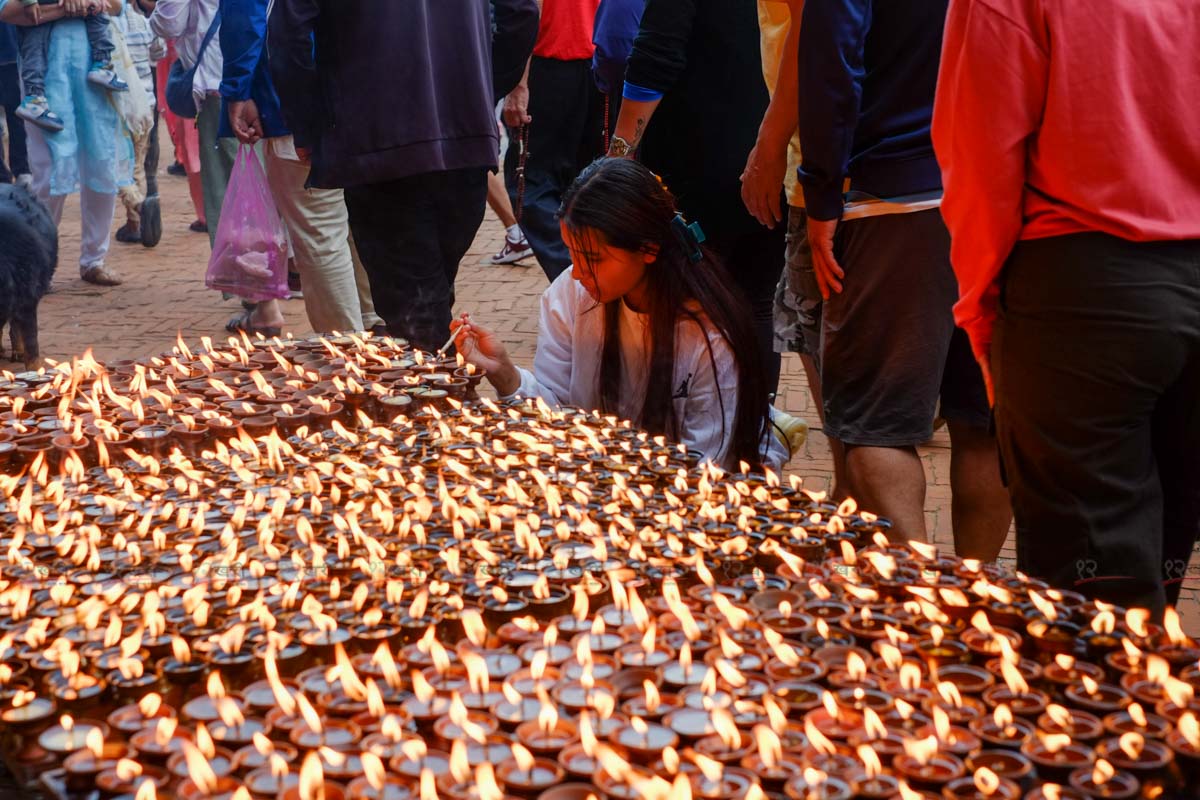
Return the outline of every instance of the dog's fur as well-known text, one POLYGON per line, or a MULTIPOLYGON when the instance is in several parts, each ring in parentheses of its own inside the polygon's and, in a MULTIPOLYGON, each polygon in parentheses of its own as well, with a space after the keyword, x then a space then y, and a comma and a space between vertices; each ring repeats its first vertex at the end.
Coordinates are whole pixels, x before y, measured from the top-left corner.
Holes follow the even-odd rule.
POLYGON ((0 361, 4 358, 2 331, 8 324, 13 360, 24 362, 27 367, 35 367, 39 357, 37 310, 41 299, 49 289, 58 258, 58 239, 56 227, 47 209, 25 187, 0 183, 0 361))

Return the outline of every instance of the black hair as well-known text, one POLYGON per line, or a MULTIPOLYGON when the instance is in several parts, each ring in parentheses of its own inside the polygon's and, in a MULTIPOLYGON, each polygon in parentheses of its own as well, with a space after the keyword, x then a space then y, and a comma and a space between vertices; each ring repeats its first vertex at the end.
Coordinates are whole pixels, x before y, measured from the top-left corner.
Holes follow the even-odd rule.
MULTIPOLYGON (((658 252, 655 260, 647 266, 645 283, 649 321, 650 353, 648 390, 637 423, 648 432, 677 441, 681 439, 672 399, 677 323, 687 320, 699 326, 718 387, 718 397, 724 413, 724 399, 709 334, 714 329, 728 344, 736 365, 736 408, 732 433, 724 430, 730 457, 761 468, 761 447, 768 430, 768 397, 749 305, 713 252, 680 235, 674 198, 654 173, 636 161, 618 158, 600 158, 583 170, 564 195, 558 218, 585 249, 576 254, 592 272, 599 248, 587 245, 591 239, 630 252, 658 252), (694 260, 696 246, 700 249, 700 260, 694 260)), ((606 303, 599 386, 602 412, 615 414, 621 389, 620 299, 606 303)))

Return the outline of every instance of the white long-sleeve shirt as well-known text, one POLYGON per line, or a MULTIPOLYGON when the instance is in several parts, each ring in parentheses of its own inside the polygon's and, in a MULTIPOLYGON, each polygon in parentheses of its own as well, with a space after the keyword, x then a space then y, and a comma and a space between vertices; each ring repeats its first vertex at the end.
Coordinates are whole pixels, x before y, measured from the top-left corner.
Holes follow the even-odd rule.
MULTIPOLYGON (((158 0, 153 13, 149 19, 151 29, 166 40, 175 40, 176 50, 183 65, 188 68, 195 64, 197 55, 216 14, 219 4, 218 0, 158 0)), ((218 92, 222 77, 223 64, 218 32, 214 34, 204 53, 203 61, 195 74, 193 85, 193 95, 199 108, 207 94, 218 92)))
MULTIPOLYGON (((538 339, 533 371, 520 368, 521 384, 512 396, 539 397, 553 405, 568 405, 587 410, 600 408, 599 378, 604 334, 604 306, 593 300, 581 283, 571 278, 569 269, 563 272, 542 295, 538 339)), ((669 377, 673 391, 674 412, 683 444, 698 451, 723 468, 734 470, 739 466, 728 457, 737 405, 737 373, 733 354, 726 340, 710 327, 707 338, 712 350, 711 361, 701 328, 693 321, 681 321, 677 326, 674 374, 669 377)), ((638 422, 649 386, 649 318, 621 303, 619 323, 622 356, 618 416, 638 422)), ((768 433, 763 452, 764 465, 779 473, 789 454, 776 436, 768 433)))

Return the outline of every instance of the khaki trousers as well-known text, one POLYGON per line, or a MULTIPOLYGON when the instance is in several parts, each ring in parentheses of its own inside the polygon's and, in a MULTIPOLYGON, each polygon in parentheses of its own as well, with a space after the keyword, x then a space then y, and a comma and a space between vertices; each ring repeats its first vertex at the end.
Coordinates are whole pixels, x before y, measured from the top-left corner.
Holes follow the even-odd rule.
POLYGON ((310 167, 297 157, 292 136, 264 139, 262 152, 267 176, 274 200, 289 232, 296 271, 300 274, 308 319, 315 332, 326 333, 334 331, 347 332, 369 329, 381 321, 374 311, 368 280, 357 256, 350 234, 348 215, 342 191, 305 188, 310 167))

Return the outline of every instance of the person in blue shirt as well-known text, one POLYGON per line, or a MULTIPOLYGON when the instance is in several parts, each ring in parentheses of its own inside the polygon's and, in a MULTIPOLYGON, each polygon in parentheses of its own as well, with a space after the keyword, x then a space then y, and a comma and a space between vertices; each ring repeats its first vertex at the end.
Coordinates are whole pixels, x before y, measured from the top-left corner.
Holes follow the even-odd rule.
MULTIPOLYGON (((269 0, 220 0, 222 22, 219 32, 223 69, 220 92, 225 110, 221 120, 219 137, 236 136, 241 143, 253 145, 262 141, 261 151, 271 193, 289 231, 295 266, 301 277, 307 316, 315 332, 367 330, 380 322, 374 312, 369 285, 352 252, 347 212, 342 189, 305 189, 310 165, 298 153, 291 133, 284 120, 270 74, 265 46, 269 0)), ((248 310, 234 323, 249 330, 273 327, 282 317, 273 301, 248 310)))

